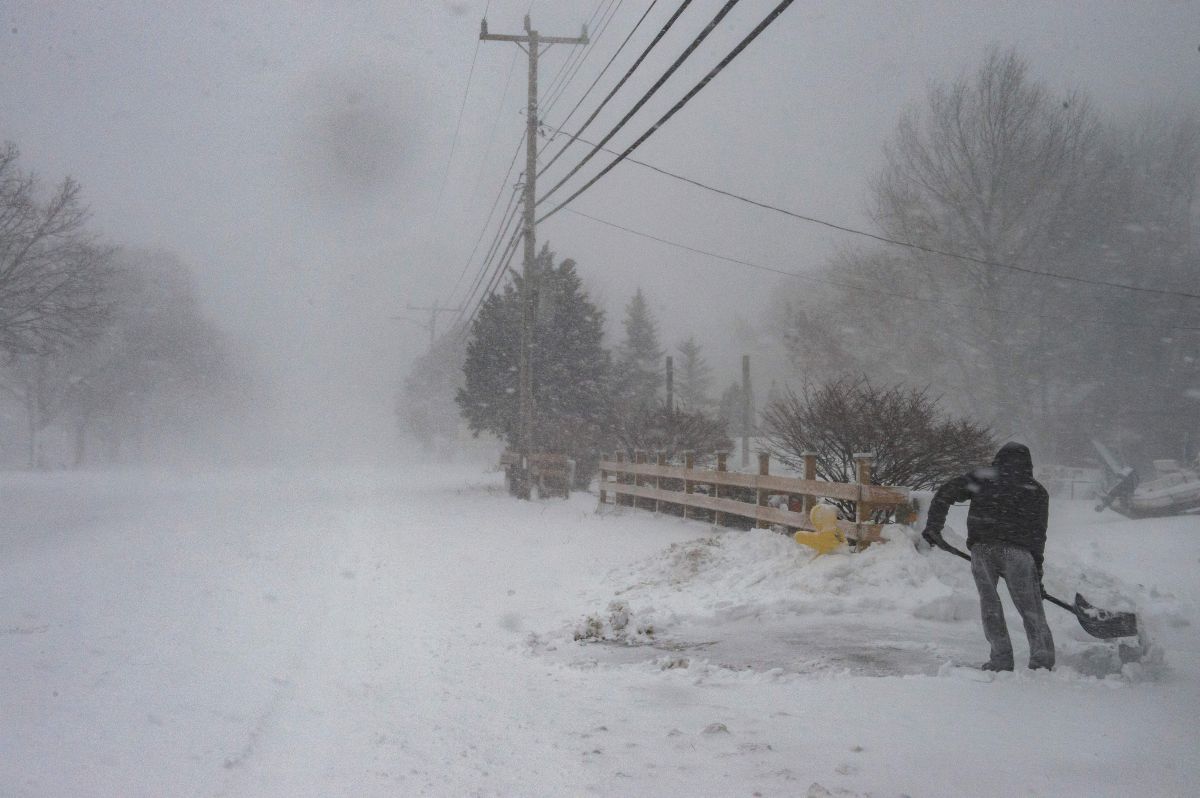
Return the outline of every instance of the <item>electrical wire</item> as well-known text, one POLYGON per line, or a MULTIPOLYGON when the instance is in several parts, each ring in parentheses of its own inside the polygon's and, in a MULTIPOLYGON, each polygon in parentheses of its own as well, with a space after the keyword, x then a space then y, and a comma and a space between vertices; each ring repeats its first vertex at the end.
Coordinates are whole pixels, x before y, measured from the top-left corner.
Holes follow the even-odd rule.
MULTIPOLYGON (((570 111, 556 129, 547 142, 548 146, 561 133, 562 129, 591 93, 625 47, 655 6, 658 0, 653 0, 646 9, 614 53, 570 111)), ((542 175, 540 170, 538 176, 542 175)))
MULTIPOLYGON (((585 47, 571 49, 571 53, 560 66, 554 77, 545 89, 545 95, 548 96, 553 93, 569 69, 583 54, 589 48, 585 47)), ((585 30, 593 30, 597 19, 600 18, 602 8, 607 2, 610 8, 613 0, 598 0, 597 4, 585 25, 585 30)))
MULTIPOLYGON (((886 298, 953 308, 1041 319, 1062 324, 1062 315, 1032 314, 1017 310, 1007 310, 1000 308, 965 304, 920 297, 889 290, 877 289, 799 273, 705 250, 612 222, 568 207, 568 212, 606 226, 640 237, 689 252, 768 273, 835 287, 854 292, 871 294, 886 298)), ((1172 325, 1149 325, 1089 318, 1081 320, 1081 323, 1125 328, 1200 332, 1200 326, 1172 325)))
POLYGON ((501 115, 506 102, 509 89, 511 85, 511 80, 514 73, 519 51, 514 51, 501 96, 500 102, 498 103, 489 135, 487 148, 471 193, 471 201, 473 202, 479 191, 487 165, 490 160, 490 156, 496 140, 496 133, 501 115))
POLYGON ((483 306, 497 288, 502 277, 507 271, 517 249, 516 244, 520 237, 522 231, 519 225, 513 232, 507 244, 503 255, 497 260, 496 265, 486 289, 479 296, 469 316, 461 327, 460 337, 465 337, 469 332, 472 324, 483 306))
MULTIPOLYGON (((897 239, 825 220, 761 201, 724 189, 719 188, 641 160, 626 156, 624 160, 663 175, 711 192, 764 209, 779 213, 801 221, 819 225, 835 230, 871 239, 879 242, 980 265, 1000 268, 1031 275, 1072 282, 1153 294, 1195 299, 1200 299, 1200 294, 1169 289, 1161 289, 1044 271, 914 243, 897 239)), ((615 155, 620 155, 614 151, 604 148, 605 152, 615 155)), ((591 144, 583 139, 579 140, 586 144, 591 144)))
MULTIPOLYGON (((711 33, 740 0, 727 0, 714 17, 650 88, 601 140, 600 145, 604 145, 624 127, 629 121, 653 96, 711 33)), ((540 205, 560 188, 597 154, 599 148, 594 148, 548 191, 536 201, 535 205, 540 205)), ((785 0, 789 5, 791 0, 785 0)))
MULTIPOLYGON (((459 306, 463 309, 470 304, 492 265, 505 235, 513 229, 514 223, 520 203, 514 202, 520 191, 514 190, 510 203, 510 209, 505 219, 498 228, 488 251, 481 264, 479 271, 459 306)), ((460 312, 458 318, 464 316, 465 310, 460 312)))
POLYGON ((671 16, 635 61, 583 124, 558 152, 538 173, 539 177, 559 159, 576 139, 592 122, 629 78, 639 67, 647 56, 670 29, 686 8, 691 4, 692 0, 683 0, 671 16))
MULTIPOLYGON (((467 83, 459 110, 454 133, 452 139, 452 144, 443 173, 437 201, 435 207, 440 208, 442 202, 451 164, 455 153, 460 131, 461 124, 468 98, 481 40, 477 38, 469 71, 467 83)), ((483 15, 485 19, 490 6, 491 0, 487 0, 483 15)))
MULTIPOLYGON (((482 273, 486 271, 488 263, 500 238, 511 222, 513 207, 520 192, 515 186, 511 193, 505 209, 501 216, 503 221, 495 233, 481 264, 480 269, 466 291, 462 303, 465 304, 473 294, 482 278, 482 273)), ((460 280, 474 260, 474 256, 482 239, 488 228, 489 224, 485 223, 470 256, 464 266, 463 270, 460 274, 460 280)), ((457 284, 449 295, 453 298, 457 284)))
POLYGON ((495 210, 507 184, 510 176, 515 166, 522 145, 525 141, 525 134, 523 134, 514 152, 507 170, 494 199, 486 221, 481 229, 471 253, 459 274, 450 292, 451 297, 459 286, 475 255, 494 214, 495 210))
MULTIPOLYGON (((752 42, 792 4, 795 0, 782 0, 776 7, 682 98, 664 115, 613 161, 565 200, 535 221, 540 222, 556 213, 601 179, 613 168, 639 147, 694 97, 718 74, 725 68, 752 42)), ((537 202, 540 202, 547 198, 553 189, 537 202)), ((593 149, 589 157, 599 150, 593 149)), ((604 144, 611 135, 600 142, 604 144)), ((562 185, 565 179, 557 185, 562 185)))
POLYGON ((566 89, 573 81, 587 59, 595 49, 623 4, 625 0, 617 0, 603 19, 598 30, 583 49, 584 51, 573 68, 570 74, 554 94, 548 97, 544 114, 550 113, 564 94, 566 89))

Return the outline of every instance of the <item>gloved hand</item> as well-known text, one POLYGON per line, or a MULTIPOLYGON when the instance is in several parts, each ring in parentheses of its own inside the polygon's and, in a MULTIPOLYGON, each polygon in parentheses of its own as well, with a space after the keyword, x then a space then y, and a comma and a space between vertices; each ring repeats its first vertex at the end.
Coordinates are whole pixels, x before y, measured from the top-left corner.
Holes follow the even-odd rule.
POLYGON ((946 549, 947 545, 939 531, 935 531, 927 528, 922 532, 922 538, 932 546, 943 549, 946 549))

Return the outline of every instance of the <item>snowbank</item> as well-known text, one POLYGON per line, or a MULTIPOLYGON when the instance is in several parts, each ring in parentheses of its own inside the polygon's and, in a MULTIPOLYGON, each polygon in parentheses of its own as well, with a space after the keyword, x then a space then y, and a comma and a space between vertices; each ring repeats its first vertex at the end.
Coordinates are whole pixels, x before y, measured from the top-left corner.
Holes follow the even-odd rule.
MULTIPOLYGON (((979 622, 978 598, 970 570, 960 559, 913 545, 918 535, 909 527, 891 526, 884 532, 891 542, 857 553, 842 551, 822 556, 771 530, 714 530, 704 537, 671 544, 653 556, 633 562, 608 574, 592 609, 569 627, 572 640, 686 650, 699 640, 728 636, 733 625, 755 624, 778 634, 781 628, 817 632, 859 652, 875 643, 937 648, 938 641, 973 642, 970 653, 939 648, 945 657, 938 668, 931 668, 927 657, 913 663, 916 673, 945 673, 945 662, 982 660, 986 654, 979 622)), ((1046 566, 1046 590, 1071 601, 1076 589, 1098 606, 1137 612, 1144 633, 1141 641, 1126 640, 1123 654, 1117 642, 1090 638, 1069 613, 1047 604, 1047 613, 1058 647, 1060 672, 1138 680, 1163 676, 1166 656, 1153 631, 1183 618, 1181 604, 1172 596, 1128 582, 1075 556, 1060 554, 1046 566)), ((1021 622, 1005 596, 1010 631, 1020 657, 1024 640, 1021 622)), ((825 639, 797 645, 796 661, 804 664, 807 651, 827 648, 825 639)), ((738 667, 756 667, 753 652, 738 660, 738 667)), ((946 537, 962 546, 961 539, 949 528, 946 537)), ((776 663, 776 656, 758 658, 764 666, 776 663)), ((901 661, 896 670, 882 669, 881 674, 904 673, 901 661)), ((822 652, 832 668, 838 663, 822 652)))

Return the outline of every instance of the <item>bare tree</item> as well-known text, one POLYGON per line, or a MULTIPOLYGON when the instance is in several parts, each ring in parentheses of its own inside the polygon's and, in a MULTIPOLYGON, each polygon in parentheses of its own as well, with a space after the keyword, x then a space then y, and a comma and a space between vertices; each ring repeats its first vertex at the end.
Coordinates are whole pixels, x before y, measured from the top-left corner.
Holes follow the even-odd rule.
POLYGON ((86 340, 54 350, 12 356, 0 375, 0 390, 20 402, 27 417, 30 467, 41 467, 65 460, 66 452, 42 454, 41 433, 55 425, 72 434, 76 466, 88 461, 88 441, 102 441, 109 460, 117 459, 123 448, 131 448, 133 456, 140 456, 146 429, 154 429, 159 440, 167 433, 181 434, 181 428, 207 410, 220 408, 233 378, 218 332, 200 315, 187 267, 170 253, 127 251, 119 255, 119 265, 108 270, 102 300, 106 308, 105 324, 86 340))
POLYGON ((728 451, 733 445, 726 432, 726 421, 697 409, 683 408, 669 409, 663 401, 652 404, 641 404, 625 408, 616 414, 611 426, 616 446, 632 459, 637 451, 666 454, 668 459, 675 460, 685 451, 693 451, 703 460, 718 451, 728 451))
POLYGON ((85 230, 87 214, 80 200, 80 186, 68 177, 43 202, 39 198, 39 184, 34 175, 20 170, 16 145, 9 143, 0 148, 0 351, 12 354, 42 353, 62 348, 94 334, 104 317, 105 307, 101 299, 104 276, 112 251, 98 244, 96 238, 85 230))
POLYGON ((1108 276, 1109 243, 1117 214, 1111 198, 1120 154, 1107 144, 1104 128, 1086 97, 1073 93, 1057 96, 1029 76, 1027 65, 1014 51, 991 50, 974 72, 948 84, 932 86, 924 103, 905 112, 884 152, 885 166, 872 183, 870 212, 883 236, 912 245, 843 250, 827 263, 824 276, 833 284, 794 296, 779 325, 795 368, 810 379, 862 372, 881 382, 919 382, 937 385, 951 406, 983 420, 1006 434, 1035 437, 1049 429, 1057 407, 1078 401, 1078 384, 1086 365, 1078 325, 1095 320, 1097 293, 1078 286, 1033 275, 1030 270, 1077 276, 1108 276))
MULTIPOLYGON (((1091 240, 1080 225, 1099 221, 1083 211, 1108 176, 1101 150, 1101 126, 1087 99, 1075 93, 1057 97, 1029 77, 1026 63, 1013 51, 992 50, 972 77, 931 89, 925 109, 906 113, 885 152, 887 165, 874 183, 873 216, 884 234, 917 245, 1035 270, 1078 274, 1093 267, 1091 240)), ((934 338, 963 352, 961 382, 987 388, 983 400, 1006 426, 1039 400, 1044 408, 1053 397, 1030 391, 1030 377, 1044 375, 1055 355, 1056 330, 1049 318, 1062 311, 1063 292, 1049 280, 991 265, 913 251, 906 264, 934 299, 966 307, 949 310, 944 319, 931 316, 934 338)))

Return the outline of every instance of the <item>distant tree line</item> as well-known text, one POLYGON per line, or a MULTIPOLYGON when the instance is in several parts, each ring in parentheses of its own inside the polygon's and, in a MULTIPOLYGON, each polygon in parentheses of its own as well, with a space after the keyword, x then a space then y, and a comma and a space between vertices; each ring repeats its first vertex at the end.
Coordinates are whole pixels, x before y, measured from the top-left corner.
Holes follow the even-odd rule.
MULTIPOLYGON (((620 339, 611 351, 604 346, 604 313, 589 299, 571 259, 559 260, 544 246, 534 268, 536 311, 533 344, 536 451, 564 453, 576 460, 577 487, 587 487, 602 453, 621 452, 631 457, 638 451, 664 453, 677 462, 686 450, 702 458, 733 446, 727 431, 742 428, 742 383, 733 382, 718 403, 711 396, 713 370, 693 336, 676 346, 674 393, 669 402, 665 394, 664 353, 657 324, 640 288, 626 304, 620 339)), ((798 469, 805 451, 819 450, 818 468, 822 478, 853 481, 852 454, 862 451, 877 451, 879 479, 926 487, 989 456, 992 442, 987 429, 942 414, 935 397, 899 387, 877 389, 864 379, 842 380, 798 394, 772 386, 757 444, 798 469)), ((417 439, 433 450, 459 423, 445 399, 452 394, 470 432, 494 434, 511 447, 517 444, 521 276, 515 275, 504 289, 487 298, 469 330, 453 330, 417 361, 405 383, 398 409, 417 439)))
MULTIPOLYGON (((146 437, 186 425, 230 390, 234 377, 218 332, 201 316, 188 269, 171 254, 119 250, 101 242, 89 228, 79 185, 69 178, 47 191, 33 174, 20 166, 18 147, 9 143, 0 150, 0 426, 0 446, 11 449, 23 438, 24 462, 31 467, 136 460, 153 442, 146 437), (60 442, 53 455, 45 450, 44 439, 52 429, 60 442)), ((6 461, 17 461, 12 451, 3 453, 6 461)))
POLYGON ((1031 76, 1027 63, 1015 51, 991 50, 972 74, 931 88, 925 102, 906 111, 884 151, 884 166, 870 184, 870 210, 878 235, 916 245, 921 249, 882 245, 846 248, 823 265, 824 285, 790 292, 776 309, 774 328, 795 373, 818 383, 850 374, 868 375, 880 384, 907 383, 929 388, 957 409, 981 419, 1003 437, 1019 437, 1038 445, 1041 460, 1075 463, 1092 455, 1087 439, 1096 435, 1149 458, 1193 454, 1200 428, 1200 302, 1181 293, 1198 294, 1200 150, 1200 119, 1191 108, 1149 109, 1124 122, 1104 116, 1081 92, 1058 94, 1031 76), (1174 295, 1124 290, 1071 278, 1182 292, 1174 295), (1051 279, 1031 272, 1051 272, 1069 279, 1051 279))
MULTIPOLYGON (((732 446, 710 393, 712 371, 694 337, 679 344, 673 405, 668 408, 665 390, 665 351, 659 340, 658 325, 640 288, 625 307, 621 338, 611 350, 605 343, 605 313, 589 298, 572 259, 559 259, 544 245, 535 262, 533 298, 535 310, 532 357, 538 451, 565 453, 577 461, 577 483, 587 486, 603 453, 641 449, 676 453, 687 449, 708 452, 732 446)), ((471 434, 491 433, 513 447, 517 442, 521 275, 517 275, 484 302, 469 330, 453 329, 436 342, 430 352, 415 361, 398 399, 397 410, 402 423, 427 450, 433 450, 462 423, 471 434)))
MULTIPOLYGON (((843 479, 856 450, 876 450, 881 480, 928 486, 985 458, 998 439, 1019 438, 1036 445, 1040 461, 1078 462, 1091 456, 1088 438, 1103 437, 1137 458, 1195 455, 1200 439, 1200 305, 1197 266, 1200 261, 1200 122, 1194 109, 1150 109, 1123 123, 1104 116, 1080 93, 1057 94, 1035 79, 1018 53, 993 48, 971 74, 930 88, 927 99, 904 113, 884 150, 883 167, 870 183, 870 213, 877 235, 892 242, 845 248, 826 261, 802 290, 781 292, 767 331, 788 364, 769 389, 759 424, 761 446, 796 464, 806 447, 819 447, 821 473, 843 479)), ((663 407, 663 349, 647 301, 639 289, 625 308, 622 339, 610 349, 603 344, 603 315, 583 290, 572 260, 559 261, 544 247, 536 265, 535 395, 541 448, 567 452, 585 465, 611 449, 710 450, 729 446, 728 430, 740 430, 744 399, 740 379, 720 391, 694 337, 677 346, 674 412, 663 407)), ((453 394, 470 430, 515 443, 520 277, 486 301, 456 354, 464 369, 439 369, 438 401, 424 403, 453 425, 446 398, 453 394)), ((411 413, 414 429, 431 427, 411 413)))

